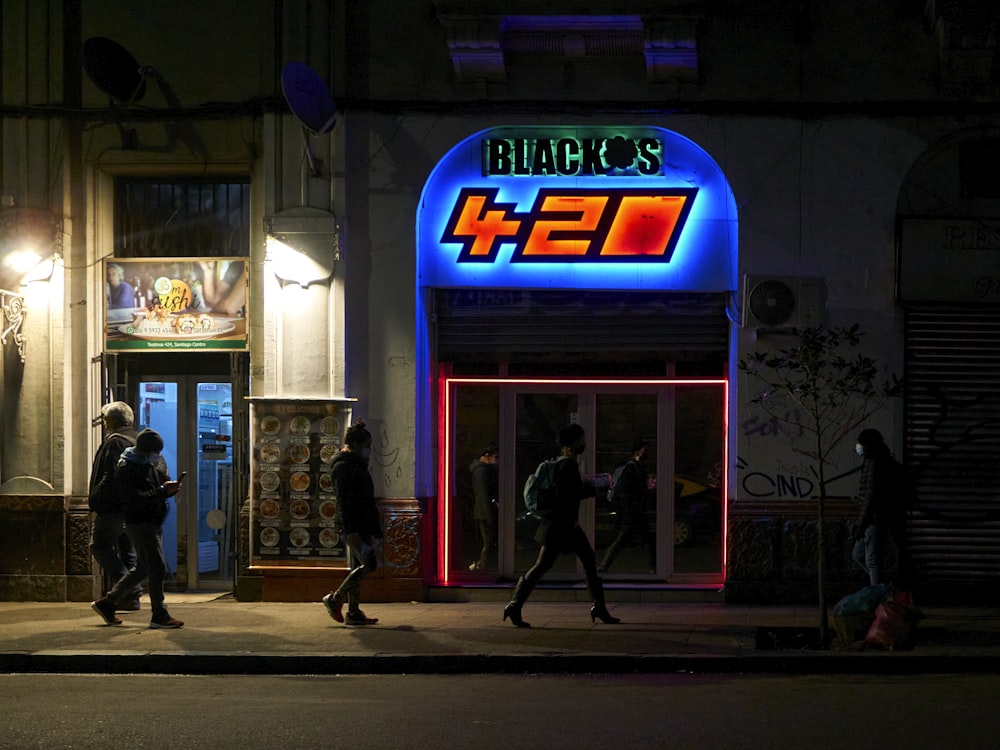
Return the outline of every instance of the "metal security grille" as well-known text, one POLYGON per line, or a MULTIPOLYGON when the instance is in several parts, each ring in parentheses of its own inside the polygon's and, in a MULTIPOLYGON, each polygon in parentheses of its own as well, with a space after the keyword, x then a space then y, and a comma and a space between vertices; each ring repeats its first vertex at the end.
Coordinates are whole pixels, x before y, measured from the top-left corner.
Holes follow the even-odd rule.
POLYGON ((250 186, 247 180, 178 179, 174 180, 120 178, 115 181, 115 256, 120 257, 156 257, 193 256, 216 257, 249 255, 250 242, 250 186))
POLYGON ((905 395, 905 460, 917 476, 919 500, 909 518, 909 533, 917 578, 925 583, 974 585, 1000 581, 1000 310, 938 306, 907 310, 905 329, 905 361, 907 385, 905 395))
POLYGON ((675 361, 706 360, 725 361, 727 356, 729 324, 724 293, 671 293, 493 290, 436 290, 433 318, 436 328, 439 360, 459 360, 474 356, 516 358, 518 354, 532 356, 579 354, 589 361, 615 359, 621 361, 646 358, 675 361))

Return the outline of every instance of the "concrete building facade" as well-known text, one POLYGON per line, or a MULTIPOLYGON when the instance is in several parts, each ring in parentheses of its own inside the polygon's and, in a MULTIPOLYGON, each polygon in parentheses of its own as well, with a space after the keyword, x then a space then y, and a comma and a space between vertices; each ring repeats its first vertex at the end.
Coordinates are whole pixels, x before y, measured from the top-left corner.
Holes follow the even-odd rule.
MULTIPOLYGON (((868 420, 917 476, 921 500, 907 518, 919 586, 928 597, 994 587, 1000 569, 993 419, 1000 395, 995 376, 1000 223, 997 13, 988 2, 775 3, 374 0, 370 2, 13 2, 0 14, 0 230, 6 260, 28 239, 43 245, 36 267, 3 273, 3 433, 0 452, 0 599, 88 601, 104 587, 88 553, 87 479, 101 430, 92 421, 105 400, 127 400, 141 425, 168 425, 172 471, 190 470, 198 485, 177 498, 170 540, 174 586, 231 585, 240 599, 316 600, 344 576, 344 562, 323 515, 322 463, 301 491, 290 484, 296 458, 274 460, 279 517, 266 520, 263 446, 308 446, 292 429, 296 414, 337 416, 325 446, 334 446, 347 420, 363 418, 375 436, 371 470, 386 530, 380 572, 366 583, 374 600, 460 597, 514 580, 535 555, 519 489, 564 422, 583 423, 590 444, 580 463, 597 488, 580 519, 602 556, 621 525, 606 482, 639 437, 649 445, 643 530, 604 576, 620 592, 705 591, 735 601, 812 601, 816 591, 817 466, 795 412, 776 421, 752 403, 759 387, 737 367, 752 352, 787 347, 793 326, 860 326, 862 351, 908 386, 868 420), (175 260, 201 289, 200 267, 245 264, 245 300, 225 321, 246 336, 231 348, 124 344, 108 298, 108 264, 175 260), (495 544, 483 566, 468 469, 490 442, 500 449, 495 544), (285 238, 307 261, 300 272, 268 241, 285 238), (264 419, 281 412, 282 432, 270 443, 264 419)), ((858 464, 851 436, 831 455, 825 485, 830 596, 854 590, 866 581, 849 560, 858 464)), ((569 559, 553 572, 553 586, 575 592, 583 576, 569 559)))

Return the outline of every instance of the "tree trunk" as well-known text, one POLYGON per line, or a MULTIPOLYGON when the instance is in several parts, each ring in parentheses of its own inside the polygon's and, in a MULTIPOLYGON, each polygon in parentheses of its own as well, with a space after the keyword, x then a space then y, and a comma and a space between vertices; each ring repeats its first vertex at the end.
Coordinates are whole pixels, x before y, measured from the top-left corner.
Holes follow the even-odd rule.
POLYGON ((818 518, 817 522, 818 540, 817 558, 819 611, 819 641, 821 650, 826 648, 828 632, 828 615, 826 589, 826 564, 825 521, 825 491, 821 488, 818 507, 818 518))

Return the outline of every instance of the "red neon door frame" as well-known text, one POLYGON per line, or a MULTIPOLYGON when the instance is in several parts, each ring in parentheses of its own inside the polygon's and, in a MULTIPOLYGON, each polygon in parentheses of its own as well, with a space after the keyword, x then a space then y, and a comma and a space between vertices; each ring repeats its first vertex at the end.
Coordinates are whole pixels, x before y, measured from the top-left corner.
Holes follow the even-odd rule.
POLYGON ((467 377, 450 375, 447 365, 442 365, 438 376, 437 465, 437 495, 436 540, 437 544, 436 575, 437 582, 446 585, 453 582, 451 578, 452 567, 450 547, 454 462, 451 443, 454 430, 456 388, 462 385, 483 385, 535 387, 539 386, 620 387, 630 388, 645 386, 655 387, 716 385, 722 388, 723 407, 722 411, 723 433, 720 437, 722 442, 722 474, 720 478, 722 493, 722 576, 724 580, 726 565, 726 553, 728 465, 728 381, 724 378, 674 378, 670 377, 633 379, 625 378, 533 378, 467 377))

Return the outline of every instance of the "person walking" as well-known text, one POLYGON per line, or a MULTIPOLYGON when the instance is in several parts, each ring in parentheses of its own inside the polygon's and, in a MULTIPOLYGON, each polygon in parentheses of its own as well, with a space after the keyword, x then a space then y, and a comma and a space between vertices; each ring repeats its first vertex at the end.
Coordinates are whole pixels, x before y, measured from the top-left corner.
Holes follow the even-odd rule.
POLYGON ((483 450, 478 458, 469 466, 473 487, 473 518, 478 526, 481 542, 480 558, 469 566, 469 571, 483 571, 487 568, 491 556, 496 547, 496 526, 498 507, 498 468, 497 464, 498 452, 495 445, 490 445, 483 450))
MULTIPOLYGON (((90 550, 100 569, 103 579, 102 591, 106 591, 120 579, 135 565, 136 553, 125 531, 125 512, 115 479, 117 463, 125 449, 135 445, 137 433, 134 427, 134 412, 126 402, 116 401, 104 405, 101 410, 101 418, 106 435, 94 456, 89 485, 89 509, 95 513, 91 529, 90 550)), ((139 611, 142 588, 137 586, 119 607, 120 611, 139 611)))
POLYGON ((859 516, 855 529, 855 541, 851 557, 869 576, 871 586, 887 582, 885 568, 891 544, 895 544, 897 551, 897 573, 902 572, 905 554, 904 539, 905 511, 902 496, 906 488, 901 485, 902 467, 892 456, 880 432, 874 429, 863 429, 857 437, 856 453, 863 458, 858 492, 859 516))
POLYGON ((573 553, 579 558, 584 568, 587 585, 592 599, 590 613, 593 622, 599 619, 606 624, 617 624, 621 620, 612 616, 606 607, 602 581, 597 573, 595 552, 579 522, 580 501, 588 495, 575 458, 586 449, 585 430, 575 422, 560 429, 558 437, 560 456, 571 460, 558 460, 554 476, 555 500, 552 512, 542 519, 534 538, 541 545, 536 563, 517 581, 510 601, 503 609, 503 621, 509 619, 517 628, 531 627, 522 617, 522 607, 541 578, 554 564, 560 554, 573 553))
POLYGON ((357 420, 346 432, 345 445, 335 457, 331 466, 334 493, 337 505, 337 522, 347 547, 349 572, 339 587, 323 597, 322 601, 331 617, 337 622, 352 626, 372 625, 378 622, 378 618, 367 616, 360 608, 360 586, 363 579, 377 568, 375 540, 383 537, 381 520, 374 496, 374 487, 368 468, 372 438, 363 421, 357 420), (345 601, 348 605, 347 614, 342 613, 345 601))
POLYGON ((647 476, 643 464, 647 450, 647 444, 641 439, 633 442, 631 457, 623 466, 618 478, 618 483, 613 489, 615 502, 618 506, 618 526, 616 536, 605 552, 603 559, 597 570, 602 573, 608 570, 620 550, 637 538, 647 547, 650 569, 655 571, 655 537, 643 516, 643 505, 647 487, 647 476))
POLYGON ((126 531, 136 550, 137 557, 136 564, 119 580, 105 597, 91 603, 91 607, 110 625, 122 624, 115 614, 117 601, 147 577, 152 614, 149 628, 178 628, 183 626, 183 622, 172 617, 164 606, 164 581, 166 565, 162 544, 162 525, 169 512, 167 498, 176 494, 181 486, 181 480, 170 480, 167 467, 160 454, 164 446, 163 438, 155 430, 145 429, 138 433, 135 447, 126 448, 119 461, 115 475, 124 501, 126 531))

